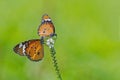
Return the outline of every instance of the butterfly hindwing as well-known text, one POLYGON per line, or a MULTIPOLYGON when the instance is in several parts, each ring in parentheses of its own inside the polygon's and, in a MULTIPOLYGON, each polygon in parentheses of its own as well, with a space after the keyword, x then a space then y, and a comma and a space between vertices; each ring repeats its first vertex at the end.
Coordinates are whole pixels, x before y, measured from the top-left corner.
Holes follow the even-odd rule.
POLYGON ((29 41, 29 44, 27 48, 26 47, 26 52, 29 59, 32 60, 37 61, 41 60, 44 56, 44 53, 43 46, 40 41, 39 39, 34 41, 33 40, 29 41))
POLYGON ((38 39, 32 39, 34 40, 29 40, 21 43, 17 45, 14 47, 14 51, 20 55, 25 56, 27 56, 30 60, 34 61, 38 61, 42 59, 44 57, 44 53, 43 46, 40 40, 38 39))

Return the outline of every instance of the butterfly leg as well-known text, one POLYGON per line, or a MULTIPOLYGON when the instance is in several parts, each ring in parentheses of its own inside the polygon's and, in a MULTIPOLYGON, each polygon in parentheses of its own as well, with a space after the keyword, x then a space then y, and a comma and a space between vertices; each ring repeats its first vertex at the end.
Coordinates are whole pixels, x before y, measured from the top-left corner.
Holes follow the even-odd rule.
POLYGON ((57 34, 53 33, 54 34, 50 34, 50 37, 55 37, 53 36, 57 37, 57 34))
POLYGON ((44 37, 41 37, 40 39, 40 43, 43 44, 44 44, 44 37))

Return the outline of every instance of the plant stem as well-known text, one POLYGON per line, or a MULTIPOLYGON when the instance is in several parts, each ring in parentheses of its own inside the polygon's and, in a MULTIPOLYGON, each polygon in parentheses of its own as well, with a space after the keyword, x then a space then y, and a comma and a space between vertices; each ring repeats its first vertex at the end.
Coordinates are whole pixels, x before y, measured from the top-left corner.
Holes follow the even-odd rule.
POLYGON ((60 75, 59 69, 57 64, 56 55, 55 57, 56 52, 54 48, 55 47, 51 47, 50 49, 51 55, 55 69, 56 72, 59 80, 62 80, 61 73, 60 75))

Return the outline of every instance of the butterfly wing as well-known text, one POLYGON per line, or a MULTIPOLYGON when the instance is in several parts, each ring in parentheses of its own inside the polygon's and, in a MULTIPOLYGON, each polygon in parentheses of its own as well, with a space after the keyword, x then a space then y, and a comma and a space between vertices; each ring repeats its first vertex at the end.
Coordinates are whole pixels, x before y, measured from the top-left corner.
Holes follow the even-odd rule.
POLYGON ((46 13, 44 16, 43 14, 42 21, 42 22, 38 29, 38 35, 42 37, 46 37, 49 36, 54 35, 55 31, 55 29, 51 19, 50 18, 46 13))
POLYGON ((29 41, 29 44, 27 48, 26 49, 26 53, 29 59, 34 61, 38 61, 42 59, 44 55, 43 45, 41 43, 39 39, 34 41, 33 40, 29 41))
POLYGON ((13 48, 14 52, 22 56, 26 56, 25 49, 27 47, 28 41, 24 41, 26 42, 22 42, 18 44, 13 48))
POLYGON ((38 61, 42 59, 44 57, 44 53, 43 46, 40 40, 38 39, 32 39, 34 40, 29 40, 16 45, 14 48, 14 52, 22 56, 27 56, 30 60, 34 61, 38 61))

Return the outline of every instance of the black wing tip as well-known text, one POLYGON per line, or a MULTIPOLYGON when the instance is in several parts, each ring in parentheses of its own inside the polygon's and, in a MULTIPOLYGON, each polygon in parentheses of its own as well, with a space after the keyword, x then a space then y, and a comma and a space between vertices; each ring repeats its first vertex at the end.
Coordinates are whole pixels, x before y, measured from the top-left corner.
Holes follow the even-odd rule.
POLYGON ((19 51, 17 49, 18 45, 17 45, 13 47, 13 51, 16 53, 19 51))

